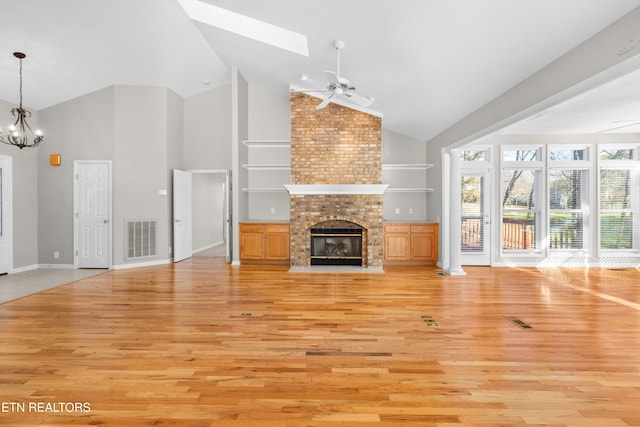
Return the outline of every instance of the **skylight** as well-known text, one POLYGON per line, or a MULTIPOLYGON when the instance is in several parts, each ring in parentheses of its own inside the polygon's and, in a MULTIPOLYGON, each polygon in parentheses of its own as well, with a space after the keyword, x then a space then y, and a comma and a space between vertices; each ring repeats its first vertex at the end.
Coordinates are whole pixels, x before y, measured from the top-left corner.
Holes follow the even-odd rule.
POLYGON ((306 35, 302 34, 234 12, 209 4, 196 0, 178 0, 178 2, 190 18, 209 25, 282 49, 304 56, 309 56, 307 40, 306 35))

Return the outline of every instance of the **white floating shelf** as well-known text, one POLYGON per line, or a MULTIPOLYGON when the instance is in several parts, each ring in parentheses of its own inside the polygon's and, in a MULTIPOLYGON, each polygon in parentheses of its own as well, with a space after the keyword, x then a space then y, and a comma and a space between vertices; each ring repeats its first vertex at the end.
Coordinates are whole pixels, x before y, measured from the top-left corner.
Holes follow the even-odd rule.
POLYGON ((281 188, 243 188, 242 191, 245 192, 249 193, 256 192, 256 193, 261 192, 284 192, 288 191, 284 188, 280 187, 281 188))
POLYGON ((290 165, 286 164, 243 164, 243 168, 250 170, 290 170, 290 165))
POLYGON ((433 164, 382 164, 382 169, 385 170, 425 170, 433 167, 433 164))
POLYGON ((282 140, 243 140, 242 142, 245 146, 250 147, 269 148, 286 147, 290 147, 290 141, 282 140))
POLYGON ((394 192, 406 192, 404 193, 413 192, 419 193, 424 192, 433 192, 433 188, 415 188, 409 187, 405 188, 397 187, 398 188, 389 187, 386 191, 387 193, 394 192))

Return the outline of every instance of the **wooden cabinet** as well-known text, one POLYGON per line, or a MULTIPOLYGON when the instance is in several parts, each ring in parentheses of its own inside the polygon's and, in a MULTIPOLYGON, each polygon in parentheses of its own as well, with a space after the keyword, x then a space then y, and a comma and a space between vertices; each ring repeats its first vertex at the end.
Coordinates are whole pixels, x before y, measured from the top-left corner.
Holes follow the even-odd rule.
POLYGON ((251 223, 239 223, 240 235, 240 260, 250 262, 280 263, 284 263, 288 264, 290 255, 289 252, 289 223, 270 223, 255 222, 251 223))
POLYGON ((410 226, 408 225, 384 224, 384 259, 392 261, 410 261, 411 247, 410 226))
POLYGON ((438 223, 386 223, 384 226, 384 261, 387 263, 417 263, 432 264, 438 261, 438 223))

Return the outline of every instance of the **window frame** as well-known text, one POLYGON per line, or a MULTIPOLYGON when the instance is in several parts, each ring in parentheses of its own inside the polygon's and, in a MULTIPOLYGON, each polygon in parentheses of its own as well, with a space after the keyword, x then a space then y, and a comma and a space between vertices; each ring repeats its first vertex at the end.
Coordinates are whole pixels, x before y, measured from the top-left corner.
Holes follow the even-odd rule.
POLYGON ((498 182, 499 190, 499 224, 500 228, 499 239, 499 245, 500 257, 508 258, 511 257, 529 257, 542 258, 546 257, 546 247, 543 238, 545 234, 543 229, 547 221, 547 204, 544 196, 545 177, 544 177, 546 154, 546 146, 541 144, 504 144, 500 146, 500 169, 498 182), (534 199, 539 202, 534 209, 528 210, 535 213, 535 218, 534 249, 504 249, 504 225, 505 213, 512 210, 506 210, 502 203, 502 199, 504 196, 503 182, 504 172, 508 170, 530 170, 536 173, 536 177, 534 199), (505 160, 505 152, 510 151, 521 151, 537 151, 536 160, 505 160))
POLYGON ((594 154, 592 145, 588 144, 549 144, 547 147, 547 165, 545 169, 547 203, 546 242, 546 247, 550 255, 569 252, 575 255, 582 254, 589 254, 593 245, 593 240, 591 231, 591 215, 589 214, 593 190, 593 172, 592 174, 594 154), (581 209, 562 209, 552 208, 551 199, 552 186, 551 175, 551 170, 587 170, 587 175, 584 184, 587 187, 581 191, 581 209), (582 248, 570 249, 572 248, 553 248, 551 242, 551 221, 554 213, 572 213, 577 212, 582 213, 582 248), (561 149, 566 150, 585 150, 585 158, 581 160, 551 159, 552 151, 561 149))
POLYGON ((598 163, 597 172, 597 255, 600 258, 614 256, 617 254, 630 255, 640 255, 640 144, 622 144, 597 144, 597 159, 598 163), (609 209, 603 210, 601 204, 601 174, 603 170, 630 170, 631 200, 631 207, 624 211, 633 213, 632 232, 632 248, 628 249, 602 249, 602 226, 601 222, 603 212, 608 212, 623 211, 620 209, 609 209), (608 159, 601 159, 600 152, 607 147, 619 149, 633 149, 633 158, 616 160, 608 159))

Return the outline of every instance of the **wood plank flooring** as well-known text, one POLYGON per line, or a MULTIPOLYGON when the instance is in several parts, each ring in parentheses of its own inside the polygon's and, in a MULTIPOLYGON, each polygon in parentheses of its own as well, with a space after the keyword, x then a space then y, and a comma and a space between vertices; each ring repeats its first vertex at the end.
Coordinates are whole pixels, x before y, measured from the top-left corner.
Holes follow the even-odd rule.
POLYGON ((0 425, 14 426, 392 426, 640 426, 640 275, 639 270, 467 268, 468 276, 440 276, 436 267, 387 266, 383 274, 290 273, 282 266, 228 266, 219 258, 198 257, 173 265, 108 272, 0 305, 0 425), (523 330, 509 315, 532 327, 523 330))

